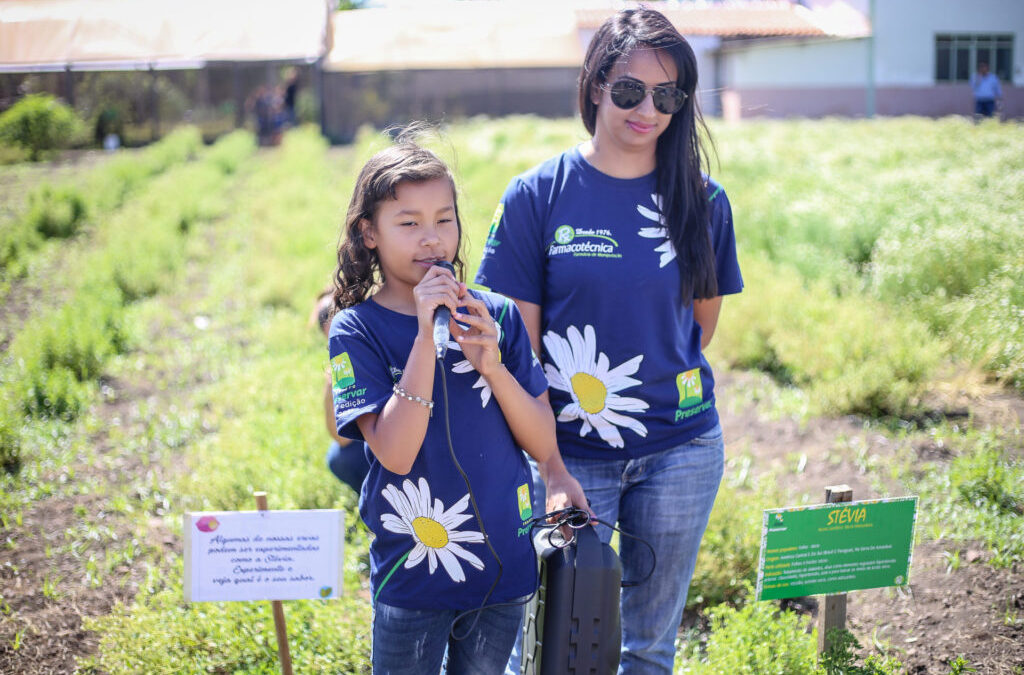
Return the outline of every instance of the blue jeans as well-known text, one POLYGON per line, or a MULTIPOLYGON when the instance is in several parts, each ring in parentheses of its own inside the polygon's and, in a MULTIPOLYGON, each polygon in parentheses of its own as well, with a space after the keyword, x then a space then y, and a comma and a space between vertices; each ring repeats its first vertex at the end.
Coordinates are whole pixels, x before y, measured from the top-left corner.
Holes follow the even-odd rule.
POLYGON ((332 441, 326 455, 326 461, 329 469, 338 479, 353 489, 358 498, 361 491, 362 484, 369 470, 369 465, 365 456, 363 443, 354 441, 345 446, 341 446, 337 441, 332 441))
MULTIPOLYGON (((473 630, 461 640, 450 639, 452 623, 461 610, 420 610, 400 608, 377 602, 374 609, 372 632, 372 666, 374 675, 436 675, 442 671, 451 675, 498 675, 502 672, 509 658, 523 614, 523 605, 490 607, 483 610, 473 630)), ((455 633, 461 636, 475 618, 476 614, 469 614, 457 623, 455 633)))
MULTIPOLYGON (((720 424, 680 446, 632 460, 615 461, 562 457, 567 469, 581 484, 593 510, 600 520, 618 525, 621 529, 648 542, 655 550, 657 563, 651 577, 638 586, 622 588, 621 611, 623 642, 619 673, 632 675, 671 674, 675 655, 674 642, 682 617, 699 547, 724 472, 724 443, 720 424)), ((628 537, 621 536, 619 553, 622 560, 624 581, 635 581, 645 578, 653 562, 647 547, 628 537)), ((542 482, 535 476, 535 513, 544 513, 545 492, 542 482)), ((520 644, 517 640, 516 649, 505 673, 519 673, 520 644)), ((602 541, 608 542, 613 534, 610 528, 598 524, 597 531, 602 541)))

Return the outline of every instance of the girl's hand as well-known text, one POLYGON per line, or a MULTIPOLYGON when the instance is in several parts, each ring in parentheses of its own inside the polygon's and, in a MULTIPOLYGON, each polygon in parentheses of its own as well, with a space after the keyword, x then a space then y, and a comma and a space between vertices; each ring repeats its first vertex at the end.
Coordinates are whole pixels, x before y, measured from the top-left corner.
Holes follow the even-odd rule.
POLYGON ((417 313, 419 331, 421 335, 432 337, 435 308, 443 305, 447 306, 454 316, 459 303, 459 297, 466 292, 466 285, 457 281, 449 271, 439 266, 432 266, 427 271, 422 280, 414 287, 413 291, 417 313))
POLYGON ((500 351, 498 344, 498 329, 493 317, 488 313, 484 303, 467 292, 462 298, 462 303, 470 313, 453 315, 451 334, 458 343, 467 359, 479 374, 487 378, 501 368, 500 351), (469 325, 469 329, 463 329, 455 323, 455 320, 469 325))

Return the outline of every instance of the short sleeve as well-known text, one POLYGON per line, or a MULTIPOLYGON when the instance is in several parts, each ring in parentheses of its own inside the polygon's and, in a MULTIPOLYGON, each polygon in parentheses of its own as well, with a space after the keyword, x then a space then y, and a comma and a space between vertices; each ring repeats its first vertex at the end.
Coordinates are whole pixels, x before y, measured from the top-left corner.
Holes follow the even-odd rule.
POLYGON ((532 349, 526 328, 515 303, 506 297, 500 297, 496 315, 496 319, 500 327, 502 338, 502 361, 511 374, 529 394, 535 397, 547 390, 548 384, 540 363, 532 349))
POLYGON ((710 217, 712 236, 712 242, 715 258, 715 266, 719 295, 727 295, 742 292, 743 282, 737 256, 736 243, 731 206, 724 190, 715 183, 709 187, 711 191, 710 217))
POLYGON ((337 430, 340 436, 356 440, 364 440, 356 421, 361 415, 379 412, 392 394, 393 384, 388 367, 381 355, 358 329, 342 319, 336 318, 332 326, 329 339, 329 350, 332 390, 337 430))
POLYGON ((516 178, 508 186, 495 212, 479 269, 474 281, 504 295, 537 304, 542 304, 544 283, 543 222, 538 212, 536 195, 521 178, 516 178))

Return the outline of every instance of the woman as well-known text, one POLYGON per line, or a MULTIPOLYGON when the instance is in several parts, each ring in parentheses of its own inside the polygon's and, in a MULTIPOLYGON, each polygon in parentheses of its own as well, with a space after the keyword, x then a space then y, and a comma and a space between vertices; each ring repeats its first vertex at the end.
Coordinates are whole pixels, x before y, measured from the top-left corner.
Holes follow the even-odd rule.
MULTIPOLYGON (((729 203, 723 190, 701 170, 706 161, 697 128, 704 127, 694 96, 698 79, 693 50, 665 17, 652 9, 623 10, 601 25, 588 48, 579 83, 580 111, 590 139, 512 180, 498 208, 476 281, 515 299, 548 378, 561 451, 539 467, 548 491, 547 508, 589 503, 596 516, 650 543, 656 551, 656 566, 645 546, 623 536, 620 551, 626 580, 641 580, 654 568, 646 582, 622 589, 623 648, 620 673, 671 673, 674 644, 698 550, 722 475, 724 446, 714 401, 712 372, 702 353, 712 338, 724 295, 742 290, 729 203)), ((608 542, 612 530, 598 526, 599 535, 608 542)))

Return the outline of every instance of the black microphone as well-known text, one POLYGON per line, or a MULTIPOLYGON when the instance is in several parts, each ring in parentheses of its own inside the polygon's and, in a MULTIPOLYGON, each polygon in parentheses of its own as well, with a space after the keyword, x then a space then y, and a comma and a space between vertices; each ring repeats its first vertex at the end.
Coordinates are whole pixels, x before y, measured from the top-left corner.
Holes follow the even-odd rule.
MULTIPOLYGON (((435 309, 434 318, 433 339, 435 347, 435 353, 437 358, 443 360, 447 352, 450 335, 449 324, 451 316, 450 309, 445 305, 440 305, 435 309)), ((433 263, 435 266, 439 266, 451 272, 454 278, 455 272, 454 268, 450 262, 444 260, 433 263)))

